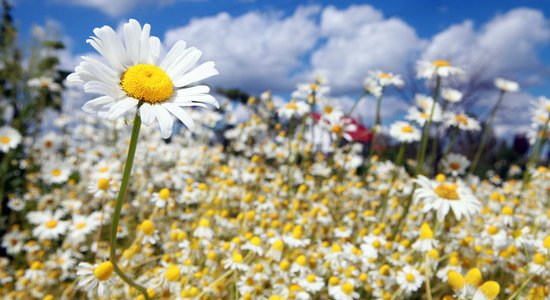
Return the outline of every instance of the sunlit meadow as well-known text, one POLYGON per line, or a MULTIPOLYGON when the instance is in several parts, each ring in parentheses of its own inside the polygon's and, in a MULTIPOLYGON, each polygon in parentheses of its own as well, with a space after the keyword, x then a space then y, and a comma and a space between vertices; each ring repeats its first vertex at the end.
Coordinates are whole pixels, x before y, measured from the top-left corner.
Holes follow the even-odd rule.
POLYGON ((331 100, 330 83, 322 74, 296 85, 296 90, 284 101, 276 101, 269 90, 242 100, 250 119, 238 123, 231 107, 231 94, 239 91, 214 92, 201 81, 210 77, 233 76, 217 72, 215 61, 199 62, 202 52, 189 41, 179 41, 167 50, 153 34, 155 25, 128 19, 118 32, 99 23, 86 42, 98 56, 85 56, 71 74, 56 72, 59 62, 55 52, 64 45, 52 37, 37 41, 31 56, 23 61, 7 5, 1 27, 0 186, 1 211, 0 292, 1 299, 388 299, 550 299, 550 171, 544 153, 549 135, 550 100, 542 96, 532 100, 523 113, 531 115, 528 152, 513 161, 501 156, 499 167, 488 163, 494 153, 494 120, 506 99, 521 89, 518 83, 505 78, 494 78, 490 112, 481 118, 460 106, 464 93, 451 84, 467 72, 451 60, 418 61, 414 67, 416 80, 426 85, 427 94, 416 94, 407 113, 394 120, 381 118, 386 93, 398 91, 408 84, 402 75, 379 70, 365 70, 365 81, 354 83, 364 91, 346 108, 331 100), (350 116, 366 102, 373 122, 365 124, 350 116), (70 86, 82 87, 85 94, 62 93, 70 86), (62 105, 85 102, 84 106, 68 112, 62 105))

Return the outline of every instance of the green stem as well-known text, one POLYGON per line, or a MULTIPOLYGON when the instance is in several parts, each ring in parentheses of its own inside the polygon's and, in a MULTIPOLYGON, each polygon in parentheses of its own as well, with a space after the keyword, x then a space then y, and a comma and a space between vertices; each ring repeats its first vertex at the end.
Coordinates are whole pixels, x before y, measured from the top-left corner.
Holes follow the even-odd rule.
POLYGON ((347 111, 346 116, 351 116, 351 115, 354 111, 358 105, 361 100, 366 96, 366 92, 363 92, 360 96, 355 102, 348 112, 347 111))
POLYGON ((433 103, 428 120, 424 127, 422 136, 421 141, 421 147, 417 154, 417 164, 416 168, 415 175, 417 175, 421 173, 424 167, 424 163, 428 142, 429 137, 431 129, 432 121, 435 110, 435 106, 437 105, 438 101, 439 93, 441 82, 441 78, 438 74, 436 78, 436 83, 433 94, 433 103))
POLYGON ((471 175, 475 172, 480 159, 487 142, 488 137, 491 131, 492 125, 497 111, 502 102, 505 91, 501 91, 498 99, 495 105, 492 109, 489 116, 485 126, 480 145, 475 155, 473 160, 469 171, 469 175, 471 175))
POLYGON ((117 249, 117 239, 118 225, 122 208, 128 185, 130 177, 138 141, 141 124, 141 118, 136 111, 131 137, 130 143, 122 180, 120 188, 115 205, 112 221, 110 235, 110 260, 113 265, 115 273, 119 275, 124 282, 140 291, 147 300, 150 300, 146 288, 137 283, 120 269, 117 262, 116 247, 117 249))
POLYGON ((383 220, 384 217, 387 209, 387 203, 389 200, 389 193, 393 187, 393 185, 399 174, 401 164, 402 164, 404 156, 406 145, 406 143, 401 143, 397 156, 396 160, 395 169, 393 170, 391 179, 389 187, 387 192, 382 200, 382 204, 380 220, 383 220))

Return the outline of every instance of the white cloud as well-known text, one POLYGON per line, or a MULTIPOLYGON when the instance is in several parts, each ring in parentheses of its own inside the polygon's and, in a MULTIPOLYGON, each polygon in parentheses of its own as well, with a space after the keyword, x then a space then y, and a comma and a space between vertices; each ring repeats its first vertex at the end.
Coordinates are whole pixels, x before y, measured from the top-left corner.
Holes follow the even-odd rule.
MULTIPOLYGON (((539 57, 539 51, 550 39, 550 27, 542 12, 534 9, 519 8, 502 15, 497 16, 485 24, 477 31, 472 21, 468 21, 451 26, 442 32, 434 36, 431 42, 422 55, 424 59, 449 59, 455 64, 463 67, 471 73, 475 73, 478 80, 491 80, 497 76, 506 76, 518 79, 525 78, 527 74, 541 73, 541 64, 539 57)), ((530 82, 537 82, 536 78, 531 77, 530 82)))
POLYGON ((78 6, 82 6, 91 8, 96 9, 108 15, 116 17, 124 14, 130 11, 139 6, 151 6, 155 5, 158 6, 162 6, 173 3, 175 1, 173 0, 106 0, 51 0, 55 3, 60 3, 78 6))
POLYGON ((192 45, 203 51, 205 59, 214 60, 221 75, 214 78, 211 82, 231 87, 238 87, 257 92, 266 89, 279 90, 290 89, 295 85, 290 77, 294 71, 302 67, 301 57, 311 50, 318 38, 318 27, 313 18, 318 11, 318 7, 303 7, 297 9, 294 14, 286 17, 279 14, 252 12, 237 17, 233 17, 226 13, 221 13, 215 16, 192 20, 188 25, 170 30, 165 34, 165 44, 170 46, 180 39, 188 41, 192 45))

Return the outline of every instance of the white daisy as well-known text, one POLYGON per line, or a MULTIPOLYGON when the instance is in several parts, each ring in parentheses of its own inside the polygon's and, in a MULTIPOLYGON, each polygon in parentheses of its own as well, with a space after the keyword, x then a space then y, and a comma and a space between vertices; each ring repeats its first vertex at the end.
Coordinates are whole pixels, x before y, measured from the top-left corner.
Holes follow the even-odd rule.
POLYGON ((462 174, 463 174, 470 164, 469 160, 463 155, 454 153, 450 153, 443 159, 442 163, 444 168, 445 173, 449 173, 455 176, 462 174))
POLYGON ((402 270, 397 273, 396 280, 397 283, 403 291, 407 294, 417 291, 421 286, 424 280, 423 277, 418 270, 410 266, 405 266, 402 270))
POLYGON ((0 152, 4 152, 5 153, 12 149, 14 149, 21 143, 22 137, 20 133, 15 129, 11 127, 7 126, 2 126, 4 127, 0 127, 0 152))
POLYGON ((480 131, 481 127, 478 121, 462 113, 456 114, 447 110, 443 116, 446 128, 453 126, 457 127, 462 130, 467 131, 480 131))
POLYGON ((495 87, 496 87, 503 92, 515 92, 519 91, 519 84, 516 82, 502 78, 496 78, 494 81, 495 87))
POLYGON ((439 221, 442 221, 451 209, 456 217, 459 221, 463 216, 468 219, 472 215, 480 211, 481 205, 471 190, 465 186, 461 181, 452 182, 442 181, 433 181, 423 176, 419 176, 415 181, 419 186, 415 191, 413 197, 415 202, 423 202, 423 211, 427 212, 431 210, 435 211, 439 221))
POLYGON ((436 75, 440 77, 448 77, 454 75, 462 74, 465 72, 462 69, 451 65, 450 61, 444 60, 436 60, 431 62, 427 61, 421 61, 417 62, 417 77, 422 78, 430 79, 435 77, 436 75))
POLYGON ((413 126, 407 122, 399 121, 395 121, 390 127, 389 133, 391 137, 403 143, 410 143, 414 142, 419 141, 421 137, 421 133, 419 129, 413 126))
POLYGON ((207 107, 205 103, 219 107, 218 103, 209 93, 209 87, 202 85, 187 87, 192 84, 217 74, 214 63, 210 61, 202 64, 190 71, 191 67, 198 61, 202 53, 194 48, 186 48, 186 43, 178 40, 162 60, 159 60, 161 45, 159 38, 150 35, 150 25, 146 23, 143 27, 135 20, 131 19, 123 28, 124 40, 120 40, 118 35, 111 27, 105 26, 94 29, 94 36, 87 40, 109 63, 105 64, 90 57, 83 57, 83 61, 68 78, 69 82, 84 84, 84 90, 89 93, 94 93, 104 95, 87 102, 82 109, 87 112, 96 113, 101 117, 113 120, 135 108, 139 108, 139 113, 145 125, 150 125, 157 119, 163 139, 171 136, 173 124, 172 114, 176 117, 188 128, 193 128, 194 123, 183 107, 196 106, 207 107))
POLYGON ((33 230, 32 234, 40 240, 50 240, 58 238, 66 232, 68 225, 66 221, 62 221, 61 218, 64 214, 62 210, 56 210, 54 213, 49 210, 42 212, 36 212, 33 214, 28 214, 29 222, 37 225, 33 230))
POLYGON ((279 108, 278 113, 281 117, 288 120, 295 116, 297 117, 301 117, 310 112, 310 106, 306 103, 302 101, 291 101, 287 103, 286 103, 279 108))
POLYGON ((42 174, 42 179, 46 182, 50 184, 58 184, 66 182, 71 174, 71 169, 66 166, 60 163, 56 162, 52 162, 47 164, 43 167, 42 174))
POLYGON ((463 95, 460 91, 450 88, 442 88, 441 91, 441 97, 447 101, 453 103, 461 102, 463 95))
POLYGON ((77 267, 77 274, 79 277, 78 286, 87 292, 89 297, 93 299, 95 295, 108 299, 109 287, 114 284, 115 279, 112 277, 113 271, 113 265, 109 260, 100 264, 92 265, 88 263, 84 262, 79 263, 77 267))

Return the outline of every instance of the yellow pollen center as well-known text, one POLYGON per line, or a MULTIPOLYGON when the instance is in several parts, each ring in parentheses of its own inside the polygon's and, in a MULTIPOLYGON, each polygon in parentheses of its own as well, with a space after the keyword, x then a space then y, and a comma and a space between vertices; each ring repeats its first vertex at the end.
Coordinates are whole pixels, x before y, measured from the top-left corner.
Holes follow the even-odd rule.
POLYGON ((86 222, 82 222, 75 225, 77 226, 74 226, 78 229, 82 229, 86 227, 87 225, 87 223, 86 222))
POLYGON ((332 130, 333 133, 337 134, 341 134, 343 132, 343 128, 342 127, 338 125, 334 125, 331 130, 332 130))
POLYGON ((285 108, 286 107, 288 109, 293 110, 297 110, 298 108, 297 104, 293 102, 286 104, 285 108))
POLYGON ((326 107, 325 105, 324 112, 328 114, 329 114, 333 111, 333 107, 328 105, 326 107))
POLYGON ((243 257, 242 255, 238 253, 234 253, 233 256, 233 261, 236 263, 242 263, 243 261, 243 257))
POLYGON ((449 165, 449 166, 452 170, 456 170, 455 171, 459 169, 461 165, 459 163, 455 162, 451 162, 449 165))
POLYGON ((136 99, 152 104, 161 103, 166 101, 173 95, 174 87, 170 78, 163 69, 157 66, 149 64, 138 64, 131 67, 122 75, 121 82, 122 89, 130 96, 136 99))
POLYGON ((261 244, 261 239, 258 237, 253 237, 250 241, 251 244, 256 246, 260 246, 261 244))
POLYGON ((341 287, 341 289, 345 294, 349 295, 353 292, 354 288, 352 284, 348 282, 344 283, 341 287))
POLYGON ((420 231, 420 239, 433 239, 433 232, 430 227, 427 223, 425 223, 421 226, 420 231))
POLYGON ((307 277, 307 281, 311 283, 315 282, 316 280, 316 276, 312 274, 309 274, 307 277))
POLYGON ((282 240, 278 240, 274 242, 272 247, 274 248, 272 249, 279 251, 283 251, 284 247, 284 242, 282 240))
POLYGON ((392 75, 391 74, 382 72, 383 73, 379 73, 378 76, 381 79, 388 79, 392 78, 392 75))
POLYGON ((204 218, 200 220, 199 223, 199 227, 209 227, 210 225, 210 223, 208 219, 204 218))
POLYGON ((168 200, 170 196, 170 190, 166 188, 164 188, 159 191, 159 198, 161 198, 163 200, 168 200))
POLYGON ((150 221, 150 220, 146 220, 142 222, 141 227, 141 231, 146 235, 153 235, 155 229, 154 226, 153 222, 150 221))
POLYGON ((429 118, 429 114, 428 114, 424 112, 422 112, 421 114, 420 112, 420 117, 424 119, 428 119, 429 118))
POLYGON ((466 125, 468 124, 468 120, 466 116, 461 114, 459 114, 455 116, 455 120, 459 123, 464 124, 462 125, 466 125))
POLYGON ((180 276, 180 269, 176 266, 173 266, 169 267, 165 274, 165 277, 168 281, 173 282, 179 280, 180 276))
POLYGON ((58 221, 56 220, 52 220, 48 221, 45 225, 46 227, 51 229, 56 227, 58 223, 58 221))
POLYGON ((412 133, 414 129, 413 128, 411 125, 406 125, 402 127, 401 126, 401 131, 404 133, 412 133))
POLYGON ((110 185, 109 181, 105 178, 100 178, 97 185, 98 189, 105 191, 109 189, 110 185))
POLYGON ((4 144, 8 144, 11 140, 10 137, 6 136, 4 136, 0 138, 0 143, 4 144))
POLYGON ((415 278, 413 274, 411 273, 407 273, 405 276, 406 279, 409 283, 414 281, 415 278))
POLYGON ((450 66, 450 62, 446 60, 436 60, 432 62, 432 65, 436 67, 446 67, 450 66))
POLYGON ((99 280, 102 281, 109 279, 113 272, 113 266, 111 262, 110 261, 106 261, 95 268, 93 272, 95 277, 99 280))
POLYGON ((500 286, 497 282, 493 281, 487 281, 487 282, 483 284, 480 288, 480 289, 487 299, 491 300, 495 299, 498 295, 500 291, 500 286))
POLYGON ((453 184, 444 183, 439 185, 434 189, 434 191, 438 196, 447 200, 458 200, 459 196, 457 190, 457 185, 453 184))
POLYGON ((55 177, 56 177, 60 176, 62 172, 60 171, 62 170, 56 169, 55 169, 51 171, 51 175, 55 177))

